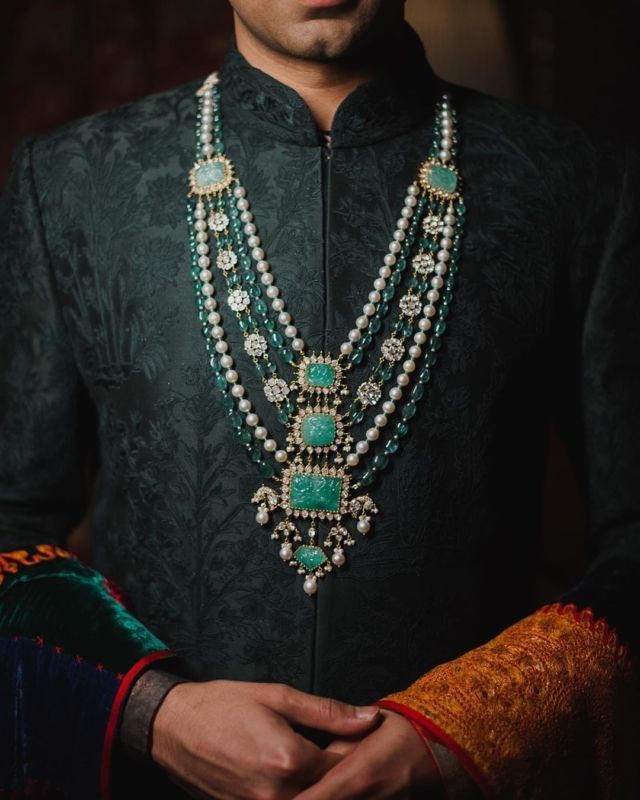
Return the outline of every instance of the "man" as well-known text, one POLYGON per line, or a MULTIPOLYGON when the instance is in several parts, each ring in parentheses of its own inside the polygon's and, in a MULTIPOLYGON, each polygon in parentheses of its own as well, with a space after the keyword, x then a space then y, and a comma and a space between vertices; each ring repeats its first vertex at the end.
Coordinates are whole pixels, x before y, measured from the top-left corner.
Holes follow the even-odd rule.
POLYGON ((1 621, 2 674, 0 790, 10 796, 111 797, 324 798, 367 797, 634 798, 634 668, 639 544, 636 475, 638 372, 634 221, 637 163, 630 154, 521 108, 439 83, 395 0, 233 0, 236 37, 218 78, 159 95, 26 143, 16 155, 3 206, 1 621), (553 606, 535 612, 531 597, 546 423, 552 415, 563 425, 585 474, 595 558, 582 580, 553 606), (100 456, 93 496, 94 571, 65 552, 65 537, 81 513, 86 449, 97 432, 100 456), (371 492, 370 500, 357 498, 353 483, 371 492), (272 366, 266 340, 284 364, 272 366), (103 575, 122 588, 127 607, 103 575), (270 430, 289 443, 278 451, 270 430))

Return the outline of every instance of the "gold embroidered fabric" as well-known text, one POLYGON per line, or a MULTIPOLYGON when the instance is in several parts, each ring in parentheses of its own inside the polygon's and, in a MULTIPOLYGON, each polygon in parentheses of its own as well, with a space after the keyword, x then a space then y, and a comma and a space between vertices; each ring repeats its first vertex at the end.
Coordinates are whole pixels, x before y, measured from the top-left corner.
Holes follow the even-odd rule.
POLYGON ((489 643, 432 670, 405 690, 384 698, 421 713, 430 722, 454 740, 485 778, 493 797, 508 800, 629 800, 639 798, 637 778, 640 735, 638 721, 638 683, 627 650, 603 621, 595 621, 590 611, 579 612, 572 606, 548 606, 511 627, 489 643))

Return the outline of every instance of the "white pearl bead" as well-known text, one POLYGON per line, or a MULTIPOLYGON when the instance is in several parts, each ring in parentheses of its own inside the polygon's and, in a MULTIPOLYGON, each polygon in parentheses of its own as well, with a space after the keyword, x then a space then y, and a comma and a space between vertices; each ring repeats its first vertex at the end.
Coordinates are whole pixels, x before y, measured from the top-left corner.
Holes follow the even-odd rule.
POLYGON ((402 208, 401 212, 401 216, 407 219, 412 217, 414 212, 413 213, 413 208, 410 206, 406 205, 402 208))
POLYGON ((358 521, 357 525, 357 529, 359 533, 363 534, 367 534, 370 530, 370 524, 367 520, 363 519, 358 521))
POLYGON ((214 149, 214 147, 210 144, 205 144, 202 148, 202 152, 204 156, 209 156, 213 155, 214 149))
POLYGON ((210 296, 214 294, 214 288, 210 283, 206 283, 201 286, 201 291, 202 295, 206 296, 210 296))
MULTIPOLYGON (((243 211, 240 215, 240 220, 244 223, 248 223, 252 222, 253 218, 253 214, 249 211, 243 211)), ((255 232, 255 230, 251 232, 255 232)), ((246 232, 246 227, 245 230, 246 232)))
POLYGON ((251 402, 244 398, 243 399, 239 401, 238 406, 239 410, 244 413, 248 413, 251 409, 251 402))
POLYGON ((453 243, 451 239, 447 237, 443 237, 440 241, 439 245, 443 249, 447 250, 451 249, 453 243))
POLYGON ((292 339, 296 337, 297 335, 297 329, 295 326, 291 325, 287 325, 284 330, 285 334, 287 337, 292 339))
POLYGON ((386 414, 377 414, 374 418, 374 422, 377 428, 381 428, 387 425, 388 420, 386 414))
POLYGON ((382 278, 377 278, 374 282, 374 288, 379 291, 383 291, 386 287, 386 282, 387 281, 382 278))
POLYGON ((449 212, 444 215, 443 219, 445 226, 452 226, 454 225, 456 221, 456 217, 454 213, 450 212, 449 212))
POLYGON ((263 273, 269 272, 270 268, 270 266, 269 262, 263 259, 264 260, 259 260, 256 265, 256 268, 258 272, 263 273))
POLYGON ((374 290, 374 291, 370 292, 368 296, 369 301, 374 304, 376 304, 380 302, 381 298, 380 292, 374 290))
POLYGON ((288 457, 287 452, 284 450, 277 450, 275 453, 275 460, 279 463, 283 463, 287 461, 288 457))
POLYGON ((363 306, 363 312, 369 317, 375 315, 376 311, 376 306, 372 303, 368 303, 363 306))
POLYGON ((418 194, 419 193, 419 189, 418 188, 415 184, 412 184, 408 187, 407 192, 409 195, 414 196, 418 194))
POLYGON ((345 556, 343 552, 337 551, 332 554, 331 559, 333 564, 337 566, 342 566, 345 562, 345 556))
POLYGON ((305 580, 303 584, 303 588, 306 594, 310 596, 316 593, 317 589, 317 582, 315 577, 310 577, 305 580))
POLYGON ((423 345, 426 341, 426 336, 423 332, 419 331, 413 337, 417 345, 423 345))
POLYGON ((249 204, 247 200, 243 197, 241 197, 241 198, 237 200, 236 205, 238 209, 238 210, 243 211, 247 210, 249 208, 249 204))
POLYGON ((396 254, 400 252, 401 248, 401 246, 399 242, 394 239, 394 241, 390 242, 388 248, 389 252, 396 254))
POLYGON ((206 211, 203 204, 202 203, 198 203, 195 210, 194 215, 197 219, 202 219, 206 217, 206 211))
POLYGON ((208 318, 208 322, 212 325, 217 326, 219 323, 221 318, 219 313, 215 311, 213 311, 209 313, 208 318))
POLYGON ((409 354, 412 359, 417 359, 421 356, 422 352, 422 350, 418 345, 414 345, 409 348, 409 354))
POLYGON ((254 433, 256 439, 262 440, 267 438, 268 432, 266 428, 262 426, 256 426, 254 433))
POLYGON ((230 369, 225 372, 225 379, 230 383, 235 383, 238 379, 238 374, 235 370, 231 369, 230 369))
POLYGON ((286 544, 280 548, 279 555, 282 560, 287 561, 292 558, 292 549, 290 545, 286 544))
POLYGON ((246 192, 245 188, 241 185, 239 185, 234 188, 233 193, 234 197, 237 198, 242 198, 245 196, 246 192))
POLYGON ((252 258, 256 261, 260 261, 264 260, 265 252, 261 247, 256 246, 252 249, 251 254, 252 258))
POLYGON ((402 373, 401 373, 396 377, 396 381, 398 385, 404 387, 408 385, 409 383, 409 375, 404 372, 402 373))
POLYGON ((266 294, 268 298, 273 299, 277 298, 280 292, 279 288, 278 287, 274 285, 269 285, 266 290, 266 294))
POLYGON ((412 373, 415 369, 416 366, 414 361, 411 359, 409 359, 403 362, 403 368, 404 372, 408 373, 412 373))
POLYGON ((399 401, 402 396, 402 389, 398 386, 389 388, 389 397, 394 401, 399 401))
POLYGON ((428 291, 426 296, 429 301, 433 303, 437 301, 439 299, 440 295, 440 293, 435 289, 433 289, 428 291))
POLYGON ((272 305, 273 310, 277 312, 281 312, 284 309, 285 305, 284 301, 280 298, 278 298, 273 300, 272 305))
POLYGON ((378 428, 373 427, 366 430, 366 437, 368 441, 376 441, 379 437, 380 434, 378 428))
POLYGON ((396 404, 392 401, 385 401, 382 405, 383 410, 386 415, 390 415, 394 413, 396 409, 396 404))
POLYGON ((209 250, 209 246, 202 242, 197 245, 196 250, 199 255, 204 255, 208 254, 209 250))
POLYGON ((263 445, 264 450, 267 452, 275 452, 277 448, 277 442, 273 439, 266 439, 263 445))
POLYGON ((266 525, 269 521, 269 514, 263 510, 259 510, 256 514, 256 522, 261 525, 266 525))
POLYGON ((211 262, 210 258, 207 256, 200 256, 198 259, 198 264, 202 269, 207 268, 210 266, 211 262))
MULTIPOLYGON (((260 242, 259 238, 257 236, 258 241, 253 244, 252 245, 251 240, 253 239, 257 229, 255 224, 251 222, 247 222, 244 226, 244 233, 249 237, 248 242, 249 246, 258 246, 260 242)), ((243 212, 243 215, 251 213, 249 212, 243 212)))
POLYGON ((248 426, 253 427, 257 425, 259 421, 259 418, 257 414, 253 413, 249 413, 246 418, 246 422, 248 426))
POLYGON ((208 235, 207 233, 203 231, 199 231, 196 235, 196 240, 200 243, 204 243, 208 241, 208 235))
POLYGON ((390 267, 394 265, 396 263, 397 259, 395 255, 391 253, 387 253, 384 257, 383 261, 385 265, 390 267))
POLYGON ((367 316, 359 316, 356 320, 356 327, 361 330, 362 330, 367 328, 369 324, 369 320, 367 316))
POLYGON ((423 308, 423 313, 424 313, 426 317, 432 317, 435 315, 436 311, 435 307, 432 305, 425 305, 423 308))
POLYGON ((274 281, 274 277, 272 273, 268 272, 267 272, 263 274, 262 274, 260 279, 262 284, 266 286, 267 286, 271 285, 274 281))
POLYGON ((448 270, 448 269, 447 265, 441 262, 439 262, 435 267, 435 272, 439 275, 445 275, 448 270))
POLYGON ((402 242, 406 237, 404 230, 400 229, 396 229, 393 234, 393 237, 396 243, 402 242))
POLYGON ((439 153, 439 157, 442 162, 447 163, 451 160, 451 155, 449 151, 445 150, 440 150, 439 153))
POLYGON ((369 444, 368 441, 362 440, 357 442, 355 447, 358 454, 362 455, 368 452, 369 448, 369 444))
POLYGON ((452 143, 452 139, 448 136, 443 136, 441 140, 440 141, 440 145, 443 150, 447 150, 451 149, 452 143))
POLYGON ((352 353, 353 351, 353 345, 349 342, 345 342, 340 345, 340 350, 343 355, 348 355, 352 353))
POLYGON ((216 308, 217 306, 217 301, 212 297, 207 297, 204 302, 204 305, 207 310, 212 310, 216 308))
POLYGON ((421 331, 428 331, 432 326, 430 319, 424 317, 419 320, 418 325, 421 331))
POLYGON ((200 280, 204 282, 210 281, 212 277, 212 274, 210 270, 204 269, 200 272, 199 276, 200 280))
POLYGON ((417 205, 417 201, 416 197, 409 195, 404 198, 404 202, 405 206, 413 209, 417 205))
POLYGON ((240 384, 236 384, 232 387, 231 392, 232 396, 237 397, 235 398, 240 398, 244 395, 245 391, 244 387, 240 384))
POLYGON ((437 260, 442 262, 446 262, 450 259, 450 255, 448 251, 444 250, 439 250, 437 254, 437 260))
POLYGON ((379 269, 379 276, 382 278, 386 279, 390 277, 391 275, 391 270, 387 265, 383 266, 379 269))
MULTIPOLYGON (((250 235, 247 240, 248 247, 255 249, 259 249, 261 242, 260 237, 255 235, 250 235)), ((254 256, 255 260, 263 259, 263 255, 259 257, 259 259, 254 256)))
POLYGON ((359 462, 359 457, 357 453, 349 453, 346 457, 346 462, 348 466, 353 467, 357 466, 359 462))
POLYGON ((442 278, 438 274, 431 279, 431 286, 435 289, 440 289, 443 285, 444 282, 442 278))
POLYGON ((294 338, 291 343, 291 346, 294 351, 299 352, 303 350, 305 345, 304 346, 304 341, 300 338, 294 338))
POLYGON ((445 225, 442 231, 442 235, 447 238, 452 238, 454 234, 454 228, 450 225, 445 225))
POLYGON ((401 218, 397 220, 396 225, 397 229, 404 231, 409 227, 409 221, 405 218, 401 218))
POLYGON ((199 231, 205 231, 207 228, 207 223, 202 219, 197 219, 195 223, 194 222, 194 227, 199 231))
MULTIPOLYGON (((224 335, 224 330, 220 325, 215 325, 211 331, 211 337, 218 339, 223 339, 224 335)), ((219 343, 224 345, 224 349, 219 349, 216 344, 216 350, 219 352, 225 352, 228 348, 228 343, 224 342, 219 343)))
POLYGON ((222 367, 226 369, 230 369, 233 365, 233 360, 230 355, 224 354, 220 359, 220 363, 222 367))
POLYGON ((353 330, 350 330, 348 335, 351 342, 357 341, 361 339, 361 333, 360 331, 356 329, 351 329, 353 330))

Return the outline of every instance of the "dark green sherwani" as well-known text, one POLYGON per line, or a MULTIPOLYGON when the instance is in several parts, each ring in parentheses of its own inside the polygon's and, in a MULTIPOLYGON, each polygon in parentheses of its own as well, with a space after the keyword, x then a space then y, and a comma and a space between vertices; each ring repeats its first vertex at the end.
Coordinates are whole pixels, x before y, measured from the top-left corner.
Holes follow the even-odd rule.
MULTIPOLYGON (((180 670, 197 679, 224 678, 283 682, 307 691, 365 703, 405 686, 435 665, 477 646, 531 609, 547 426, 553 419, 566 431, 585 482, 596 568, 568 597, 605 615, 627 641, 638 635, 629 612, 640 558, 638 318, 637 309, 637 162, 620 149, 520 106, 453 88, 461 139, 459 163, 468 215, 456 293, 438 363, 410 430, 391 466, 369 490, 381 510, 372 536, 359 539, 346 568, 322 581, 315 598, 304 596, 296 571, 284 568, 269 534, 257 527, 251 496, 262 481, 231 430, 209 369, 194 300, 186 216, 187 174, 195 158, 196 83, 67 126, 24 146, 17 152, 2 211, 0 550, 62 542, 83 511, 85 454, 97 438, 99 459, 91 506, 94 568, 121 587, 136 618, 180 658, 180 670)), ((220 75, 227 149, 245 186, 274 274, 310 350, 336 352, 359 311, 386 250, 407 189, 429 148, 439 85, 413 36, 408 35, 395 68, 349 95, 337 112, 327 149, 299 95, 250 66, 232 47, 220 75)), ((260 405, 259 381, 241 347, 241 335, 229 314, 224 321, 243 382, 260 405)), ((283 434, 265 401, 258 409, 270 430, 283 434)), ((74 617, 76 607, 64 607, 59 614, 74 617)))

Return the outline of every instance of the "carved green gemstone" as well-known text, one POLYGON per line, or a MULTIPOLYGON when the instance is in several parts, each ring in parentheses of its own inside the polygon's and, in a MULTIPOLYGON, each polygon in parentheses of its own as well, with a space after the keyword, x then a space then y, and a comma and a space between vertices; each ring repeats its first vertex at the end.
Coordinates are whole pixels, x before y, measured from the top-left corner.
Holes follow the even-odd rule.
POLYGON ((195 183, 202 189, 221 183, 226 178, 226 172, 224 164, 216 159, 202 164, 195 169, 195 183))
POLYGON ((427 174, 427 180, 430 186, 436 189, 449 193, 454 193, 457 185, 457 174, 450 168, 435 164, 429 167, 427 174))
POLYGON ((289 496, 289 503, 292 509, 338 513, 340 506, 340 499, 342 487, 342 479, 338 477, 318 475, 296 474, 291 477, 289 496))
POLYGON ((336 373, 335 367, 329 364, 321 363, 311 363, 306 366, 305 378, 308 385, 321 388, 330 388, 335 381, 336 373))
POLYGON ((324 552, 318 547, 306 545, 302 545, 295 550, 294 555, 295 558, 298 563, 309 571, 315 570, 326 562, 327 558, 324 552))
POLYGON ((304 444, 308 446, 318 447, 329 446, 335 441, 336 433, 336 427, 335 418, 328 414, 310 414, 303 418, 301 425, 301 433, 304 444))

